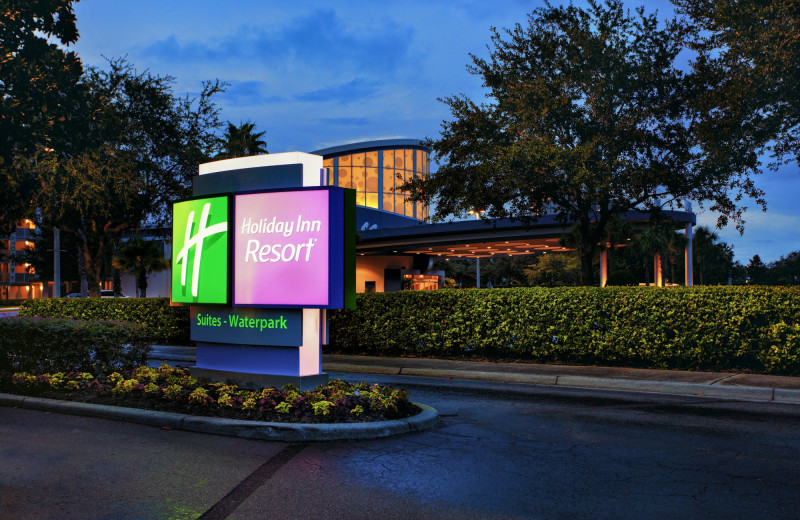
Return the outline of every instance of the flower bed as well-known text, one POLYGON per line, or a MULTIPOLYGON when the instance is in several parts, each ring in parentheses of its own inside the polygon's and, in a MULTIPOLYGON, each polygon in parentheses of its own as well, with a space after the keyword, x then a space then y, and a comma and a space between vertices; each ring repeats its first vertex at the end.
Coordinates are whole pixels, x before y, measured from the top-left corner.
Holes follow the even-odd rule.
POLYGON ((365 422, 405 418, 417 414, 419 409, 409 401, 407 391, 365 383, 350 384, 337 379, 312 391, 301 392, 291 384, 280 389, 268 388, 253 390, 243 389, 233 384, 215 383, 191 377, 188 371, 163 365, 156 369, 142 366, 130 371, 113 372, 105 376, 98 376, 85 372, 41 374, 17 373, 0 373, 0 391, 16 394, 165 411, 194 415, 274 422, 328 423, 365 422))

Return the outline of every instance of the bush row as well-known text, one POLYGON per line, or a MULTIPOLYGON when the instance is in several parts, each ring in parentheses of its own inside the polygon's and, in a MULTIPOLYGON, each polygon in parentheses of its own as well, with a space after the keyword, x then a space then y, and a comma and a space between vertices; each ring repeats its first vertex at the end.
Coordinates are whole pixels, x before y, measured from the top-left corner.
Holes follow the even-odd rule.
MULTIPOLYGON (((800 375, 800 287, 708 287, 657 289, 645 287, 524 288, 481 290, 454 290, 359 294, 356 309, 329 312, 331 348, 347 353, 447 357, 480 357, 492 359, 516 359, 546 362, 691 369, 745 369, 766 373, 800 375)), ((189 344, 189 307, 171 307, 167 298, 32 300, 24 302, 19 314, 94 320, 122 319, 143 324, 149 341, 176 344, 189 344)))
POLYGON ((543 362, 593 364, 689 369, 747 369, 765 373, 800 374, 800 287, 702 287, 658 290, 646 287, 582 288, 526 288, 458 291, 454 290, 359 294, 356 309, 330 312, 330 335, 332 347, 346 353, 451 357, 484 357, 492 359, 521 359, 543 362))
POLYGON ((144 329, 141 325, 126 322, 86 321, 52 318, 12 317, 0 319, 0 371, 28 371, 36 373, 67 371, 87 371, 102 373, 125 368, 130 368, 146 363, 147 356, 151 348, 144 329))
POLYGON ((189 308, 184 306, 170 306, 170 298, 86 298, 52 299, 43 299, 27 300, 21 304, 19 316, 28 316, 64 318, 82 320, 109 320, 134 322, 144 326, 146 335, 150 342, 185 345, 189 343, 189 308))

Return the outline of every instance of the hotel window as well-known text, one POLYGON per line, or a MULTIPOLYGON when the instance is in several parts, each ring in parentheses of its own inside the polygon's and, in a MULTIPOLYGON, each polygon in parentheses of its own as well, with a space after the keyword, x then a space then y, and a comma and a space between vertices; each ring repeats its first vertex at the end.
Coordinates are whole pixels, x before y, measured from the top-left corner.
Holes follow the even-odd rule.
POLYGON ((323 166, 329 169, 329 185, 355 189, 357 193, 357 205, 379 209, 423 220, 427 218, 427 209, 423 204, 406 201, 408 193, 397 190, 400 186, 418 176, 425 176, 428 172, 428 153, 422 150, 406 149, 394 149, 390 150, 358 152, 324 160, 323 166))

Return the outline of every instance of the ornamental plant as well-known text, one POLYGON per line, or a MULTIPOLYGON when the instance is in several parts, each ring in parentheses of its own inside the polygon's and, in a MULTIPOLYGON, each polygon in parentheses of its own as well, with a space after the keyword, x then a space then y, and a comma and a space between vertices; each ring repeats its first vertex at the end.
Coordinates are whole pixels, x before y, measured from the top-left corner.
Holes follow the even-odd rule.
POLYGON ((146 338, 144 328, 139 324, 116 321, 90 321, 56 318, 10 317, 0 320, 0 370, 25 371, 36 373, 50 373, 74 371, 100 373, 123 369, 131 369, 145 362, 151 347, 146 338))
POLYGON ((98 376, 85 372, 64 372, 38 375, 26 372, 0 373, 0 391, 20 394, 153 409, 201 415, 276 422, 345 422, 368 421, 402 418, 415 414, 419 411, 408 399, 408 393, 404 390, 365 383, 352 384, 338 380, 333 380, 310 391, 301 391, 291 384, 281 388, 245 389, 229 383, 210 383, 206 380, 193 378, 187 370, 162 365, 158 368, 139 367, 98 376))

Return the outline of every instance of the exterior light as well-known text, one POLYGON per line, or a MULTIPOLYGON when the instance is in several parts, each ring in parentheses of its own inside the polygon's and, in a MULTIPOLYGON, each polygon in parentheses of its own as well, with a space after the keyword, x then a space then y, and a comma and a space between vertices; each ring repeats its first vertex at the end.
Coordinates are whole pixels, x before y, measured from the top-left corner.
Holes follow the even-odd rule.
POLYGON ((475 215, 476 220, 477 220, 481 217, 479 216, 485 213, 485 209, 470 209, 468 212, 469 215, 475 215))

